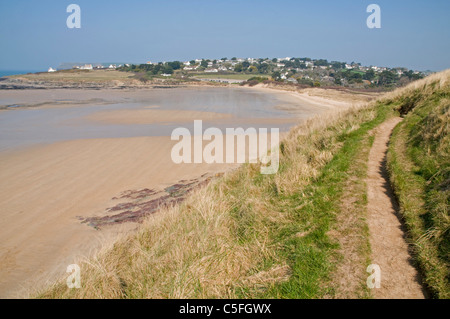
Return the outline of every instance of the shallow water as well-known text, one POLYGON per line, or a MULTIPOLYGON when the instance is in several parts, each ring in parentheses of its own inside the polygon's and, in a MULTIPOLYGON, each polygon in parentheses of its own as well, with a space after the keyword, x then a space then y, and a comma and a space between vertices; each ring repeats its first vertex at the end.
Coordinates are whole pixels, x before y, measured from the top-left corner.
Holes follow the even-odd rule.
MULTIPOLYGON (((281 95, 239 88, 176 88, 174 89, 161 89, 126 91, 113 90, 33 90, 0 91, 0 106, 14 106, 5 111, 0 112, 0 151, 43 143, 50 143, 67 140, 94 138, 112 138, 146 136, 163 136, 170 135, 175 128, 182 126, 193 131, 193 123, 155 124, 132 124, 122 125, 92 122, 84 118, 88 115, 105 110, 125 110, 153 107, 163 110, 190 110, 233 114, 233 119, 215 121, 214 124, 204 122, 203 128, 213 126, 225 130, 226 127, 245 127, 260 127, 271 128, 276 127, 284 131, 294 124, 295 120, 289 123, 278 124, 267 121, 259 125, 255 124, 254 119, 273 119, 294 118, 293 114, 276 108, 282 106, 289 106, 293 101, 281 95), (43 104, 51 107, 35 107, 43 104), (71 103, 72 107, 66 104, 71 103)), ((305 117, 308 112, 305 108, 305 117)))

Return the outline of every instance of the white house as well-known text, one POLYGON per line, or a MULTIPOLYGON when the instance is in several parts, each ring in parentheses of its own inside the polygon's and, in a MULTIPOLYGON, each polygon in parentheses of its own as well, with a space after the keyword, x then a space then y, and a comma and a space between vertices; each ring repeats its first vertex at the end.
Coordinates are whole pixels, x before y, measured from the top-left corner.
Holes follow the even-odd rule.
POLYGON ((55 72, 57 71, 51 67, 48 69, 49 74, 50 73, 55 72))
POLYGON ((92 64, 85 64, 85 65, 80 67, 80 69, 85 70, 93 70, 93 68, 92 64))
POLYGON ((218 71, 218 69, 205 69, 204 73, 205 72, 210 73, 217 73, 218 71))

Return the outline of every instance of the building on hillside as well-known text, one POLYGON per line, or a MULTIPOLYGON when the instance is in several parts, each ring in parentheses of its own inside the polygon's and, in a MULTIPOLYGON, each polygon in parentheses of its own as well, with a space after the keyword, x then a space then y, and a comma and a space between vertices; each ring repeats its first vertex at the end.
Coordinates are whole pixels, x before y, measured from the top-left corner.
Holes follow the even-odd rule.
POLYGON ((56 70, 51 67, 48 69, 49 74, 50 73, 58 71, 56 70))

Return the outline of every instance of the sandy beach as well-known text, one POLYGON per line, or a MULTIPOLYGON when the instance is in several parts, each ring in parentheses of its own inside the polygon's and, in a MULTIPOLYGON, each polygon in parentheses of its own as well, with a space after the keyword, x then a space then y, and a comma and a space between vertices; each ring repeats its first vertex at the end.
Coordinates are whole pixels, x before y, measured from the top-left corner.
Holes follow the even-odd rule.
POLYGON ((142 138, 79 140, 52 144, 48 146, 36 147, 0 156, 0 182, 1 224, 2 230, 0 237, 1 246, 0 289, 1 297, 13 297, 24 292, 21 287, 30 288, 32 282, 40 282, 64 271, 66 266, 76 261, 77 257, 88 254, 116 234, 135 227, 137 225, 124 224, 100 231, 81 223, 76 217, 81 216, 85 217, 105 214, 105 210, 112 205, 111 199, 126 190, 133 190, 145 188, 160 188, 174 184, 180 180, 194 178, 210 172, 227 170, 231 165, 223 164, 197 164, 175 165, 170 158, 170 151, 174 143, 167 137, 144 137, 142 138))
MULTIPOLYGON (((144 189, 161 190, 182 180, 194 179, 206 174, 212 175, 235 168, 237 164, 174 164, 170 156, 175 141, 171 141, 170 135, 96 138, 78 138, 68 134, 65 140, 6 149, 0 152, 0 271, 0 298, 25 297, 30 291, 64 274, 68 265, 74 263, 81 257, 91 254, 114 237, 135 229, 139 224, 132 222, 104 227, 99 230, 80 222, 81 218, 107 215, 107 209, 115 205, 113 200, 123 192, 144 189)), ((276 125, 282 123, 290 125, 315 114, 351 106, 353 102, 338 101, 328 98, 288 92, 276 92, 285 99, 285 103, 272 105, 274 109, 278 107, 286 115, 270 117, 270 113, 254 118, 216 111, 205 107, 201 110, 185 109, 165 109, 154 103, 141 104, 141 108, 129 110, 119 109, 80 113, 84 121, 100 125, 115 124, 139 125, 157 123, 163 125, 167 123, 180 124, 200 119, 225 125, 251 123, 276 125)), ((106 93, 101 100, 98 92, 88 92, 80 96, 70 91, 47 90, 39 92, 33 100, 33 92, 18 93, 10 91, 1 93, 0 98, 7 101, 18 99, 32 110, 50 108, 71 110, 75 108, 88 109, 90 105, 105 105, 138 97, 145 101, 144 93, 138 91, 106 93), (60 101, 64 96, 69 96, 71 101, 60 101)), ((0 115, 0 126, 5 124, 1 120, 7 114, 18 110, 5 110, 0 115)), ((265 88, 246 89, 258 93, 265 88)), ((66 118, 64 124, 73 125, 66 118)))

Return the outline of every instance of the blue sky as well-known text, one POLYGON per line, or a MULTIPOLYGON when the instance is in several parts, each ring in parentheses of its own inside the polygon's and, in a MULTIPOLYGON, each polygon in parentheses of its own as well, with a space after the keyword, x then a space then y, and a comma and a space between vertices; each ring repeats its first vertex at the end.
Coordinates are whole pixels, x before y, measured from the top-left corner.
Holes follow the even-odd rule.
POLYGON ((62 62, 133 62, 187 60, 194 58, 251 57, 307 57, 392 67, 401 66, 421 70, 442 70, 450 67, 450 0, 342 0, 303 1, 299 0, 171 0, 157 1, 131 0, 123 1, 89 0, 0 0, 0 70, 45 70, 50 66, 56 67, 62 62), (374 2, 381 7, 382 29, 369 29, 366 25, 366 7, 374 2), (66 9, 71 2, 81 6, 81 29, 68 29, 66 25, 67 14, 66 9))

